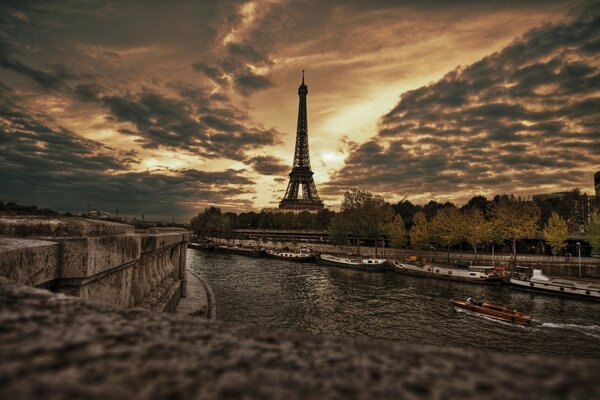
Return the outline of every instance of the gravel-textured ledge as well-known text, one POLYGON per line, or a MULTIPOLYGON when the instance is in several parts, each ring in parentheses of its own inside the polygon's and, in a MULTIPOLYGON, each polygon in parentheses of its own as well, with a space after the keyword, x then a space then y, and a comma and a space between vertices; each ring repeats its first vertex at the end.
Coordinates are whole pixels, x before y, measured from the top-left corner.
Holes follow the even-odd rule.
POLYGON ((511 355, 453 348, 446 348, 347 338, 314 336, 148 311, 95 303, 17 284, 0 278, 0 399, 85 399, 268 398, 302 399, 309 398, 476 398, 499 399, 520 398, 600 398, 599 378, 600 361, 511 355))

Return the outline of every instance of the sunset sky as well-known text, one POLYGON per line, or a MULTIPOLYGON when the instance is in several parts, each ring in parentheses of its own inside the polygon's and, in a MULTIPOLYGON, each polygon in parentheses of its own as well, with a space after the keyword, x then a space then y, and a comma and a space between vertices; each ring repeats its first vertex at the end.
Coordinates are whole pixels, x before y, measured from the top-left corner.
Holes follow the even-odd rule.
POLYGON ((0 6, 0 199, 73 212, 83 212, 87 206, 121 214, 184 220, 210 205, 237 212, 276 206, 285 190, 293 155, 301 70, 306 70, 311 161, 319 196, 336 210, 344 192, 355 185, 376 193, 393 203, 405 197, 416 204, 434 200, 461 203, 478 193, 489 197, 503 193, 528 195, 574 189, 593 193, 593 173, 600 169, 600 3, 573 1, 179 1, 100 1, 3 1, 0 6))

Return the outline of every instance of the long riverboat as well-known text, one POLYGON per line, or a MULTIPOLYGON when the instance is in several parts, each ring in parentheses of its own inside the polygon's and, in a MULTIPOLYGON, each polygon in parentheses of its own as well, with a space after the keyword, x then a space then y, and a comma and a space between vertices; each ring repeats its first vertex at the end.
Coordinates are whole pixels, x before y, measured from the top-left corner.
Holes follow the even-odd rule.
POLYGON ((286 249, 280 250, 265 250, 265 255, 266 257, 299 262, 311 262, 315 260, 316 254, 309 249, 303 248, 298 251, 286 249))
POLYGON ((470 266, 466 268, 444 267, 431 264, 427 264, 421 265, 409 263, 405 263, 395 260, 390 263, 390 269, 396 272, 404 274, 457 281, 486 284, 500 284, 502 276, 495 271, 493 267, 483 266, 470 266))
POLYGON ((510 308, 503 304, 488 302, 478 302, 468 297, 466 300, 453 300, 451 301, 454 307, 460 309, 484 315, 496 319, 519 324, 526 325, 530 324, 532 320, 532 315, 510 308))
POLYGON ((387 263, 386 259, 374 257, 362 257, 357 255, 339 256, 328 254, 320 254, 317 260, 320 264, 335 266, 339 267, 354 268, 369 270, 387 270, 387 263))
POLYGON ((531 278, 524 273, 514 273, 509 282, 517 288, 543 293, 557 295, 589 299, 596 300, 600 300, 600 285, 596 283, 577 281, 558 278, 552 278, 545 275, 538 269, 534 269, 531 278))
POLYGON ((255 257, 261 257, 265 255, 265 250, 261 248, 257 247, 245 247, 233 245, 230 246, 222 245, 216 247, 215 250, 222 252, 237 254, 255 257))

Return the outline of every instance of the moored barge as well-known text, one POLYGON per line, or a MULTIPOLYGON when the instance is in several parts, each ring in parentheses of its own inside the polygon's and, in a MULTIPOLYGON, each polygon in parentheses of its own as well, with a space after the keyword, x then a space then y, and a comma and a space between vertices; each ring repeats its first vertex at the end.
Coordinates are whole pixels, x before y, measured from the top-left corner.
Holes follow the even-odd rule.
POLYGON ((403 263, 394 259, 390 264, 390 269, 396 272, 404 274, 457 281, 486 284, 500 284, 502 276, 495 271, 493 267, 481 266, 470 266, 467 268, 462 268, 444 267, 431 264, 420 265, 408 263, 403 263))
POLYGON ((320 264, 340 267, 382 271, 387 269, 387 263, 386 259, 374 257, 361 257, 357 255, 339 256, 328 254, 320 254, 317 260, 320 264))
POLYGON ((600 300, 600 285, 594 283, 577 281, 558 278, 552 278, 544 275, 540 269, 534 269, 531 277, 526 276, 524 273, 515 273, 510 279, 511 284, 518 288, 542 293, 595 300, 600 300))
POLYGON ((265 250, 265 255, 266 257, 279 259, 298 262, 311 262, 315 260, 316 254, 309 249, 303 248, 298 251, 286 249, 280 250, 265 250))

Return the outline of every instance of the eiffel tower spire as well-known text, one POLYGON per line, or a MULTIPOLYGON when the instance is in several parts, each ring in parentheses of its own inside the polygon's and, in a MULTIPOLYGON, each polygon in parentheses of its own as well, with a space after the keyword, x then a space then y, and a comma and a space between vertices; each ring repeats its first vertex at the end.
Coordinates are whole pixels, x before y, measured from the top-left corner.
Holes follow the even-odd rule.
POLYGON ((290 179, 284 196, 279 205, 279 209, 312 210, 320 210, 324 208, 323 202, 319 199, 310 164, 307 121, 307 109, 306 100, 308 92, 308 88, 304 82, 304 69, 302 72, 302 82, 298 90, 299 100, 297 131, 294 158, 292 169, 289 175, 290 179))

